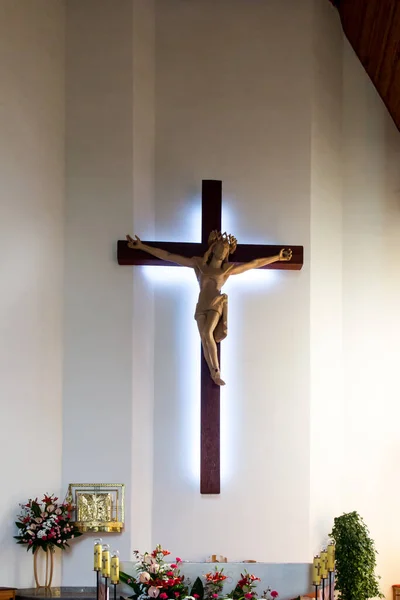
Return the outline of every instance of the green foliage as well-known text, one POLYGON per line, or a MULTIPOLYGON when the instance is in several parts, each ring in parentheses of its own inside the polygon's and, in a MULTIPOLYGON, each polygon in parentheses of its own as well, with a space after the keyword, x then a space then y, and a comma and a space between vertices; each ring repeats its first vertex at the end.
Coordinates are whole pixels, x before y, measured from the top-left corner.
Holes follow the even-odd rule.
POLYGON ((132 597, 130 598, 139 596, 141 593, 141 589, 140 585, 136 582, 136 580, 133 576, 129 575, 122 571, 121 570, 119 574, 120 580, 121 582, 125 583, 130 586, 133 590, 134 592, 133 596, 129 596, 132 597))
POLYGON ((193 585, 191 590, 190 595, 193 596, 196 594, 198 596, 198 600, 203 600, 204 596, 204 586, 202 580, 198 577, 197 577, 193 585))
POLYGON ((379 577, 375 575, 377 553, 374 542, 370 537, 368 528, 359 514, 355 511, 343 515, 334 519, 334 526, 330 535, 335 543, 336 571, 335 582, 336 588, 339 592, 339 600, 366 600, 372 598, 383 597, 380 591, 378 581, 379 577))
POLYGON ((241 600, 243 597, 243 591, 241 587, 237 584, 235 588, 228 594, 227 593, 227 598, 229 598, 233 600, 241 600))

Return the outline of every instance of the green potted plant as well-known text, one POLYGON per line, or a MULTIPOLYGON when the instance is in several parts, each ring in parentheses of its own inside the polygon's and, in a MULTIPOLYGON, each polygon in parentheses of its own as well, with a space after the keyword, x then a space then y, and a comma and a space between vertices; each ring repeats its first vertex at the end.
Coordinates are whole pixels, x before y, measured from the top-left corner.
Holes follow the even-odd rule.
POLYGON ((375 575, 377 553, 374 542, 371 538, 367 527, 360 515, 355 511, 340 516, 334 519, 334 525, 330 535, 335 543, 336 571, 335 580, 335 586, 339 593, 338 600, 366 600, 372 598, 383 598, 378 582, 379 577, 375 575))

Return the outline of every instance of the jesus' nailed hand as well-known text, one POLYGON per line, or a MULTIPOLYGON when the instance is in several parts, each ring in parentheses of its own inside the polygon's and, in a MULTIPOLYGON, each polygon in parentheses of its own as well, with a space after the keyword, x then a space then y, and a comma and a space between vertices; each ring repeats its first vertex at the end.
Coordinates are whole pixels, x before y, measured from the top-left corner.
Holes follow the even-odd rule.
POLYGON ((282 249, 279 254, 271 257, 255 259, 247 263, 229 263, 229 255, 233 254, 236 249, 237 241, 235 237, 229 234, 213 231, 210 235, 208 241, 208 248, 202 257, 188 257, 175 254, 142 243, 137 235, 134 239, 127 234, 128 246, 133 249, 142 250, 162 260, 193 268, 199 283, 200 291, 194 317, 197 323, 205 358, 212 378, 215 384, 220 386, 225 384, 220 375, 220 369, 217 350, 217 344, 227 336, 227 306, 228 298, 226 294, 221 293, 221 289, 231 275, 236 275, 280 261, 290 261, 292 257, 292 249, 282 249))

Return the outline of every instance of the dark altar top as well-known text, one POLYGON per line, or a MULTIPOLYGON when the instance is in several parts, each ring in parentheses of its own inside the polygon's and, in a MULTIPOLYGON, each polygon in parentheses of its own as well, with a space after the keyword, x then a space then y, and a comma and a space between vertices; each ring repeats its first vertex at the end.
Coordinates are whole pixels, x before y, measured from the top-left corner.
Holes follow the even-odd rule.
POLYGON ((40 588, 17 589, 16 594, 16 599, 27 600, 42 600, 52 598, 59 598, 63 600, 95 600, 96 596, 96 587, 55 587, 50 589, 40 588))

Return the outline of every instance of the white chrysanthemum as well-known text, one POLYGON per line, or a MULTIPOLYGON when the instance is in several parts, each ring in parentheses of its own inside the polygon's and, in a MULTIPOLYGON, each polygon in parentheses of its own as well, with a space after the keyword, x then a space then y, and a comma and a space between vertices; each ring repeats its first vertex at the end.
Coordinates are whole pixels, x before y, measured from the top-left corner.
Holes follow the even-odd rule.
POLYGON ((41 531, 38 532, 37 535, 38 538, 42 538, 45 534, 45 532, 41 530, 41 531))

